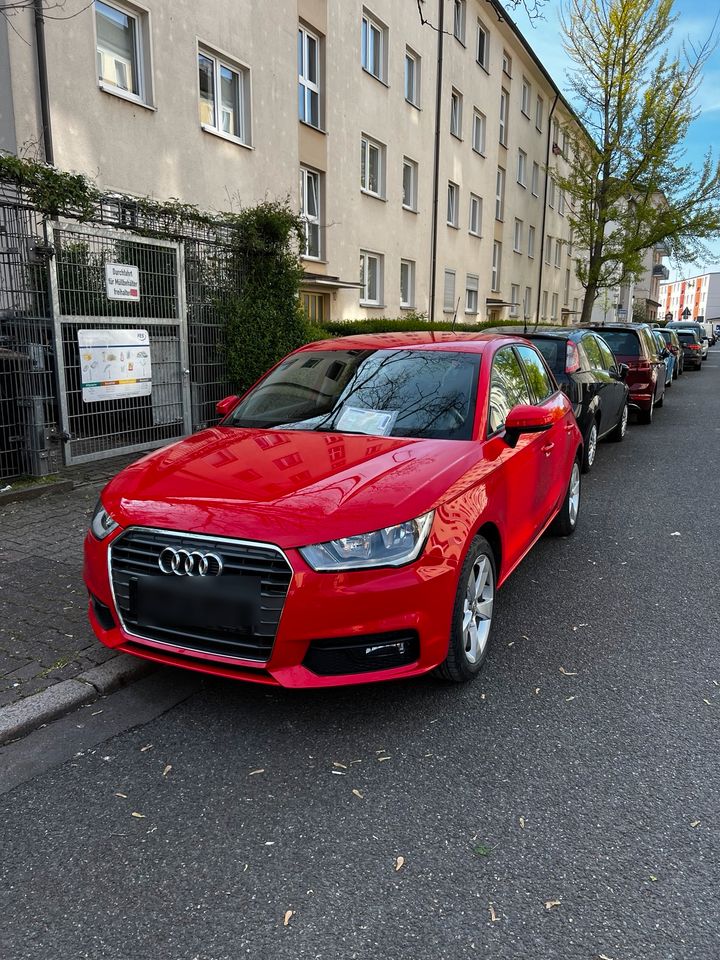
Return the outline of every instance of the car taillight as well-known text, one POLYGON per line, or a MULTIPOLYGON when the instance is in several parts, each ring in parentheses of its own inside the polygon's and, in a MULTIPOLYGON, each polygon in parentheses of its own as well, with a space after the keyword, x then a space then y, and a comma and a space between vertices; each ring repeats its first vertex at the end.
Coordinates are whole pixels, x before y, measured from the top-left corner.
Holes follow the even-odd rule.
POLYGON ((689 344, 688 347, 692 350, 697 350, 695 351, 701 350, 701 346, 698 344, 689 344))
POLYGON ((569 374, 578 371, 580 368, 580 361, 579 352, 576 344, 570 340, 567 342, 566 353, 566 361, 565 372, 569 374))

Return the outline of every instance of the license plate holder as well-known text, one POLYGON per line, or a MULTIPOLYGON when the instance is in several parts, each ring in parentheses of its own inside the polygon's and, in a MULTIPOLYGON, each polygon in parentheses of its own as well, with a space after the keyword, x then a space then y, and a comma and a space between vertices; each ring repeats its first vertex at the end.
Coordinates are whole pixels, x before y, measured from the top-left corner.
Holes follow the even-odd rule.
POLYGON ((226 631, 243 634, 252 634, 260 616, 260 577, 251 576, 221 577, 178 577, 174 575, 138 576, 131 583, 131 602, 138 626, 160 629, 226 631))

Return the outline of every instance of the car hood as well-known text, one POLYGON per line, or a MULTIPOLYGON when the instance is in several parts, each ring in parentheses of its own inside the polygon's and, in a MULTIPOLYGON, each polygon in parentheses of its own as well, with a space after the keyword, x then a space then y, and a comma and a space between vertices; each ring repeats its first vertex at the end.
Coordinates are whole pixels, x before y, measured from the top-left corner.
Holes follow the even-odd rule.
POLYGON ((289 548, 365 532, 411 519, 435 507, 464 488, 465 473, 479 462, 481 445, 472 441, 424 440, 299 431, 263 431, 217 426, 148 455, 119 473, 101 494, 106 508, 122 526, 138 525, 259 540, 289 548))

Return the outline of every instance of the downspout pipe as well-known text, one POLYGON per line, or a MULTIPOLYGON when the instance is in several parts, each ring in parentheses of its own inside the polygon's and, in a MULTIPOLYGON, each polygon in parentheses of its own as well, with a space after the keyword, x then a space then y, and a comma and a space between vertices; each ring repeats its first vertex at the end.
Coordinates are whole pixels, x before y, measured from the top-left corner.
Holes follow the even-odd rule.
POLYGON ((45 36, 45 24, 43 12, 43 0, 34 0, 34 19, 39 89, 41 115, 45 160, 49 165, 54 165, 54 155, 51 124, 48 81, 45 36))
POLYGON ((544 186, 543 203, 543 209, 541 225, 541 244, 539 254, 539 269, 537 299, 536 307, 535 328, 539 324, 541 304, 543 274, 544 270, 545 236, 548 194, 550 173, 549 168, 552 137, 552 119, 560 96, 556 93, 551 109, 548 116, 548 126, 546 152, 546 170, 544 186))
POLYGON ((431 239, 430 294, 429 313, 429 321, 433 323, 435 316, 437 257, 439 175, 443 73, 444 23, 444 0, 438 0, 438 39, 435 123, 434 160, 433 173, 433 193, 431 239))

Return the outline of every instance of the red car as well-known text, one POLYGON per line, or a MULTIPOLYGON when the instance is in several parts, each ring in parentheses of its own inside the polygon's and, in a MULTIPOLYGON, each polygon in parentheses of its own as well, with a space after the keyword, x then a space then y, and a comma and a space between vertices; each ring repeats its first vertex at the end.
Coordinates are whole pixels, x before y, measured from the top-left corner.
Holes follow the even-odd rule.
POLYGON ((421 332, 350 337, 310 344, 285 358, 243 396, 219 403, 222 423, 149 455, 122 471, 104 488, 86 539, 84 577, 90 594, 89 619, 99 639, 108 646, 155 661, 219 675, 290 687, 328 686, 412 676, 436 669, 449 680, 470 680, 477 674, 488 649, 495 592, 548 526, 563 536, 574 532, 580 503, 581 438, 571 407, 534 346, 515 337, 421 332))

